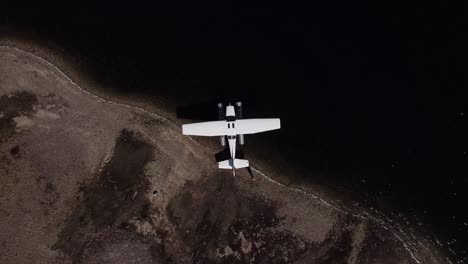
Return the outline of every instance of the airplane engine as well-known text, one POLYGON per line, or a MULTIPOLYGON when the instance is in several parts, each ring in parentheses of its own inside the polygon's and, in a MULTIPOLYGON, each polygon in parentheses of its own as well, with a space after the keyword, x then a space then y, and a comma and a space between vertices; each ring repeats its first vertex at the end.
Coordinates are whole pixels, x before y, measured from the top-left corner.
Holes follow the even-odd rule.
MULTIPOLYGON (((236 113, 237 111, 237 119, 242 119, 243 114, 242 109, 242 102, 236 102, 237 109, 236 113)), ((238 136, 239 142, 240 145, 244 145, 244 136, 243 134, 239 134, 238 136)))
MULTIPOLYGON (((218 120, 223 120, 225 119, 225 115, 224 108, 222 103, 218 103, 218 120)), ((224 146, 226 145, 225 136, 220 136, 220 142, 221 146, 225 147, 224 146)))

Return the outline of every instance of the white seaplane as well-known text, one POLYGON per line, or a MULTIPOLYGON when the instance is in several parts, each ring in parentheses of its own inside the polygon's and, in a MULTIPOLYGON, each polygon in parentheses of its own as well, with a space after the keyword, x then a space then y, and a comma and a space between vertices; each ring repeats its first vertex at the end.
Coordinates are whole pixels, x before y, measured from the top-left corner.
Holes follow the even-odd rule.
POLYGON ((232 169, 234 177, 235 175, 235 169, 249 167, 249 160, 235 159, 236 151, 237 138, 239 138, 239 144, 244 146, 244 135, 249 134, 253 134, 273 130, 280 129, 280 118, 274 118, 248 119, 242 119, 242 103, 237 101, 236 105, 238 112, 236 117, 235 107, 230 104, 224 110, 222 102, 218 104, 219 117, 220 121, 214 121, 186 124, 182 125, 182 132, 184 135, 203 136, 219 136, 221 145, 225 147, 226 137, 227 137, 231 158, 217 163, 220 169, 232 169))

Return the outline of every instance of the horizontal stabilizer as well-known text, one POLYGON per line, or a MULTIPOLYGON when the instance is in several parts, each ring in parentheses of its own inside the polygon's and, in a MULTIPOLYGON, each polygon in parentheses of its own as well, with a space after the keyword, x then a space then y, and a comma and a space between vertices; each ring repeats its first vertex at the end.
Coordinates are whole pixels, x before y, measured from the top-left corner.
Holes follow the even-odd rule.
POLYGON ((235 169, 249 167, 249 162, 248 160, 240 159, 234 159, 234 161, 232 159, 226 160, 217 163, 220 169, 230 169, 237 168, 235 169))

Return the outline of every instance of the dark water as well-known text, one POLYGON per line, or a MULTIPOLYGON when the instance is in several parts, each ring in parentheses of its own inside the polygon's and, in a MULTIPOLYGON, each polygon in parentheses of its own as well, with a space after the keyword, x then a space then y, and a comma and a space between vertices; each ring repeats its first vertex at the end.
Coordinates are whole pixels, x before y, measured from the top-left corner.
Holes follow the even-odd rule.
POLYGON ((248 150, 260 157, 267 158, 294 172, 293 182, 308 181, 328 186, 340 192, 349 192, 385 210, 401 211, 411 219, 419 218, 426 228, 443 241, 452 242, 451 247, 461 260, 468 256, 468 214, 466 210, 468 179, 468 146, 466 138, 468 134, 466 62, 466 14, 463 8, 440 3, 410 4, 317 3, 310 6, 280 3, 180 3, 167 4, 115 2, 94 6, 84 6, 79 2, 65 6, 17 7, 8 6, 0 11, 2 25, 55 42, 76 58, 78 63, 95 79, 121 93, 136 93, 151 97, 163 96, 176 104, 180 114, 196 119, 216 118, 215 102, 243 100, 247 117, 281 117, 283 128, 278 132, 246 138, 248 150))

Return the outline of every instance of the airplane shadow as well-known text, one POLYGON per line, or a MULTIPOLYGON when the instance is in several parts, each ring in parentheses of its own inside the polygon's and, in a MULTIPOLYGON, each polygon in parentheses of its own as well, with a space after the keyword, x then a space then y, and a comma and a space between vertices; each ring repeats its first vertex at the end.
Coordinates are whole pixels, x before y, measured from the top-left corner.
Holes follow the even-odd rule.
MULTIPOLYGON (((218 103, 223 103, 223 109, 230 103, 234 104, 237 100, 232 101, 222 100, 212 100, 208 101, 176 106, 176 114, 177 118, 189 119, 193 120, 204 121, 214 121, 219 119, 218 103)), ((245 113, 243 117, 245 119, 245 113)))
MULTIPOLYGON (((226 146, 224 149, 215 154, 215 158, 216 162, 218 162, 232 158, 231 157, 230 152, 228 147, 226 146)), ((236 151, 236 158, 242 159, 245 157, 244 152, 239 146, 236 147, 238 148, 236 151)))
POLYGON ((189 119, 193 120, 206 121, 213 121, 218 120, 218 109, 217 105, 218 101, 210 101, 206 102, 198 103, 186 105, 181 105, 176 107, 176 112, 177 118, 189 119))

